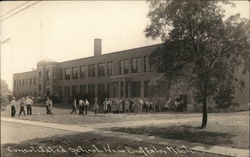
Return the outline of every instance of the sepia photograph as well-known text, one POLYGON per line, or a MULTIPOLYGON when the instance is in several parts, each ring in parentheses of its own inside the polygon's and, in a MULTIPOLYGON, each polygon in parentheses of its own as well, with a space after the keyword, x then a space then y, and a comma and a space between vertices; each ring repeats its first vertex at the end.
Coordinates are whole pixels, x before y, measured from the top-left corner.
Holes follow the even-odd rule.
POLYGON ((0 86, 1 120, 1 157, 161 157, 250 157, 249 148, 250 139, 249 135, 250 87, 250 0, 244 0, 71 0, 28 0, 20 1, 2 0, 0 4, 0 74, 1 82, 0 86))

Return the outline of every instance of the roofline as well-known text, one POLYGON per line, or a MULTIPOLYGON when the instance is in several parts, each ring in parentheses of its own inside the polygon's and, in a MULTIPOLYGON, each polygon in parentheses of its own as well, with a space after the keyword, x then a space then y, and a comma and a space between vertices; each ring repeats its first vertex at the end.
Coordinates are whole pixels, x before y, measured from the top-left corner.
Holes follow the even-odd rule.
POLYGON ((35 70, 23 72, 14 73, 13 75, 20 74, 28 73, 37 72, 37 69, 35 69, 35 70))
POLYGON ((89 58, 98 57, 106 55, 108 55, 120 53, 124 53, 125 51, 129 51, 133 50, 146 48, 149 47, 153 47, 158 46, 163 44, 164 43, 161 43, 157 44, 145 46, 135 48, 123 50, 114 52, 106 53, 107 54, 102 54, 98 56, 92 56, 81 58, 71 60, 60 62, 56 62, 59 63, 67 63, 68 62, 80 60, 89 58))

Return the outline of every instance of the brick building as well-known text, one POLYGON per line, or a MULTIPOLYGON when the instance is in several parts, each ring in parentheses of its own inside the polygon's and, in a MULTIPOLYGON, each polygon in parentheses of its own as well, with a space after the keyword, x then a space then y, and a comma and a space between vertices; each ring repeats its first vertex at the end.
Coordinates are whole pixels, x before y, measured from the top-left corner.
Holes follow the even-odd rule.
MULTIPOLYGON (((105 54, 101 54, 102 48, 101 39, 94 39, 94 56, 63 62, 57 62, 47 59, 38 62, 36 70, 28 72, 14 74, 13 78, 14 80, 13 92, 16 97, 20 97, 30 95, 35 97, 39 96, 52 95, 57 97, 63 100, 67 100, 77 96, 85 96, 92 97, 97 96, 98 98, 111 97, 147 97, 150 95, 149 90, 149 83, 157 79, 163 75, 156 72, 151 68, 149 61, 149 57, 153 50, 155 50, 159 45, 154 45, 105 54)), ((243 92, 238 90, 235 91, 236 100, 241 104, 245 104, 249 103, 249 77, 250 79, 249 72, 245 74, 240 74, 246 82, 246 87, 243 92)), ((186 95, 187 103, 190 104, 194 103, 192 94, 189 90, 183 89, 178 93, 186 95)), ((189 106, 187 110, 192 110, 189 106)))

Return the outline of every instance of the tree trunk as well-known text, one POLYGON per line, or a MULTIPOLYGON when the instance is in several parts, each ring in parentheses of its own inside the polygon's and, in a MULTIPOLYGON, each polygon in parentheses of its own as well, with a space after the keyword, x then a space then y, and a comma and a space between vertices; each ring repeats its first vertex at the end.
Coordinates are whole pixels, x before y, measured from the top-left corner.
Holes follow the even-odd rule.
POLYGON ((207 109, 206 98, 203 103, 203 115, 201 128, 205 128, 207 124, 207 109))
POLYGON ((206 83, 204 83, 204 89, 203 93, 204 91, 203 98, 203 115, 201 128, 205 128, 207 125, 207 90, 206 83))

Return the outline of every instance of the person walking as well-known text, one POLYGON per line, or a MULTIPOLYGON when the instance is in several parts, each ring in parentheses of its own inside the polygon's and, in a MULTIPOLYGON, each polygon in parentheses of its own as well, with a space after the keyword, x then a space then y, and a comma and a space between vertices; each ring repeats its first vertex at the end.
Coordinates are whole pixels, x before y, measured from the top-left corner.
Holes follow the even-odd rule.
POLYGON ((97 114, 97 112, 99 108, 97 100, 97 97, 95 97, 93 108, 95 114, 97 114))
POLYGON ((73 102, 72 110, 71 114, 75 113, 76 115, 77 103, 77 99, 75 98, 73 102))
POLYGON ((16 111, 16 109, 15 102, 16 104, 15 100, 15 96, 11 102, 10 101, 11 107, 11 117, 15 117, 16 111))
POLYGON ((86 97, 84 107, 85 115, 87 115, 88 105, 89 107, 89 102, 86 97))
POLYGON ((33 100, 29 97, 27 97, 25 101, 25 102, 27 109, 27 115, 32 115, 32 108, 33 100))
POLYGON ((25 106, 25 98, 22 98, 22 99, 20 103, 20 108, 19 117, 23 112, 24 116, 26 115, 25 112, 24 108, 25 106))

